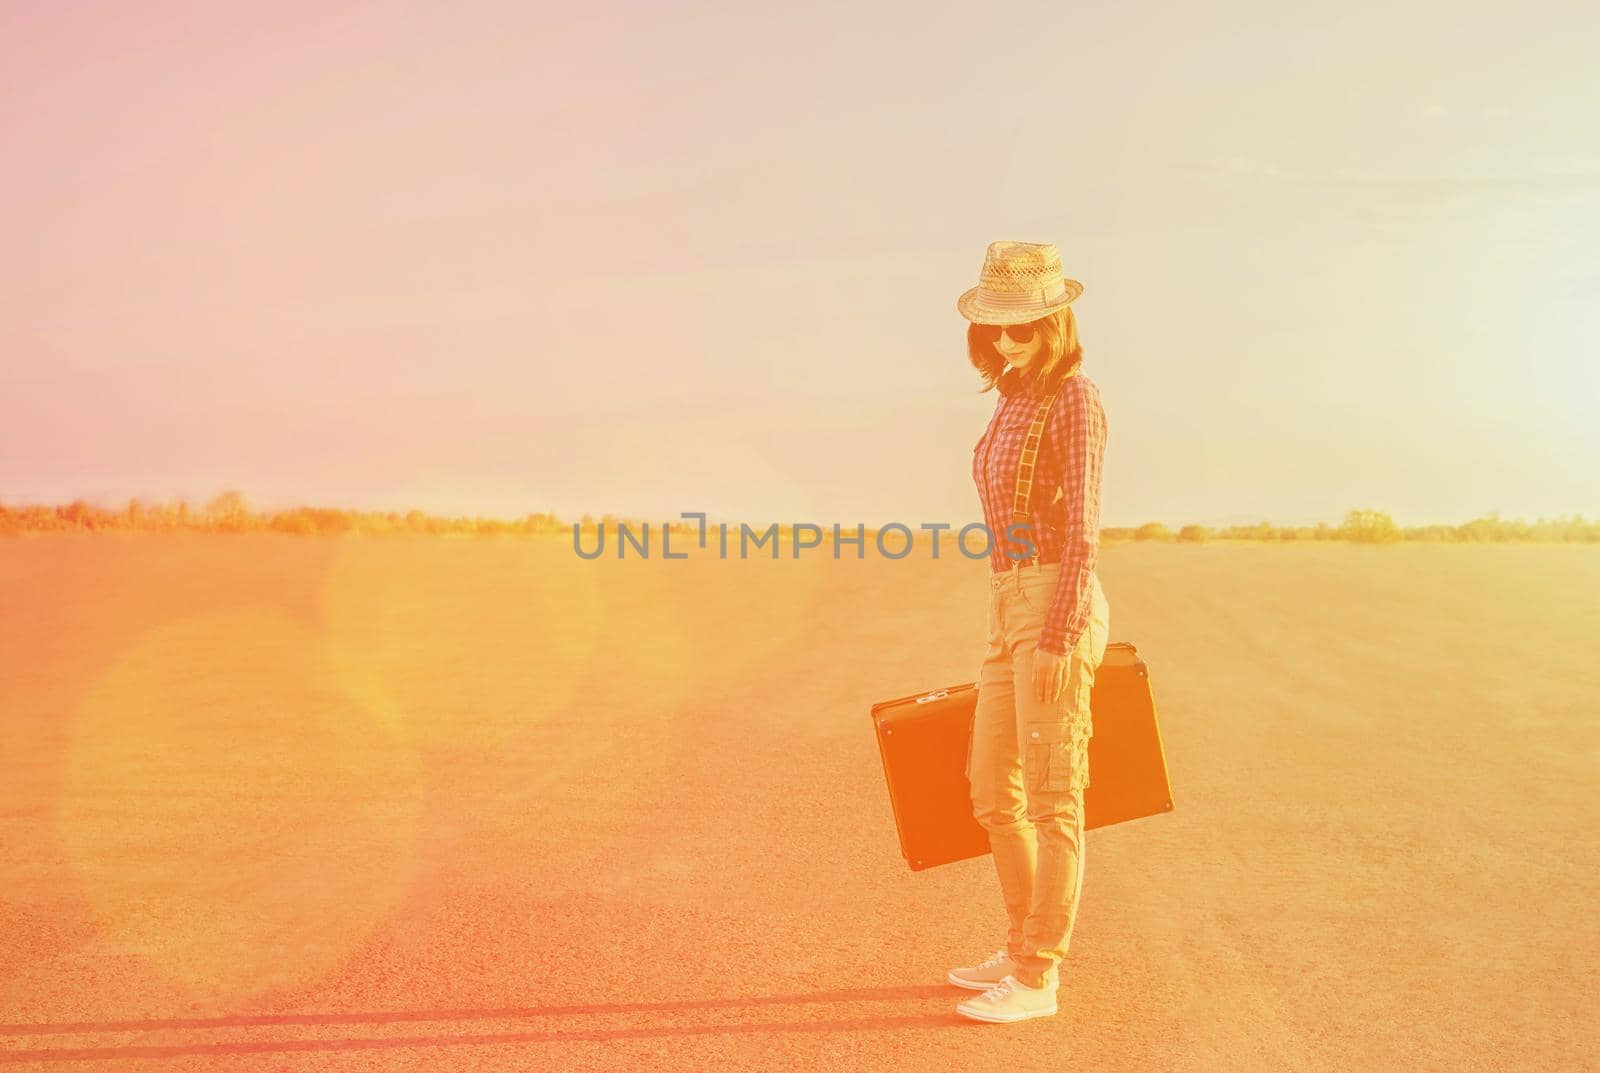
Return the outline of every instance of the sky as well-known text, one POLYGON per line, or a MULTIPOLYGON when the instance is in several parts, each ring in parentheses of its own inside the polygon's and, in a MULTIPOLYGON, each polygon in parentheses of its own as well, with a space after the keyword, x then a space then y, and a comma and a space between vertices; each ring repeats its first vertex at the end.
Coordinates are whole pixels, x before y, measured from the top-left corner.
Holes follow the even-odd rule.
POLYGON ((1381 509, 1407 525, 1600 513, 1600 79, 1592 59, 1600 9, 1589 3, 1113 4, 612 4, 10 3, 0 6, 0 325, 0 504, 207 498, 237 488, 258 509, 300 504, 516 517, 532 512, 883 524, 980 519, 969 455, 996 404, 968 363, 956 295, 974 284, 989 241, 1054 242, 1085 293, 1074 303, 1086 364, 1108 414, 1101 524, 1339 521, 1349 508, 1381 509))

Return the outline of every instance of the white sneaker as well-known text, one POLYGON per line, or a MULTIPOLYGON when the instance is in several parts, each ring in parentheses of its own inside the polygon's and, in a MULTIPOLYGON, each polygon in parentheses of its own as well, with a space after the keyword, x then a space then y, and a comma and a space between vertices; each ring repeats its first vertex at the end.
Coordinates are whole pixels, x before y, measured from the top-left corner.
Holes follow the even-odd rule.
POLYGON ((1002 949, 977 966, 952 969, 947 975, 948 981, 956 986, 973 990, 984 991, 996 985, 1008 975, 1014 972, 1017 966, 1006 950, 1002 949))
POLYGON ((1051 1016, 1057 1014, 1056 988, 1053 981, 1047 977, 1042 988, 1027 988, 1009 973, 997 984, 980 995, 962 1002, 955 1007, 958 1013, 975 1020, 997 1023, 1008 1023, 1038 1017, 1051 1016))

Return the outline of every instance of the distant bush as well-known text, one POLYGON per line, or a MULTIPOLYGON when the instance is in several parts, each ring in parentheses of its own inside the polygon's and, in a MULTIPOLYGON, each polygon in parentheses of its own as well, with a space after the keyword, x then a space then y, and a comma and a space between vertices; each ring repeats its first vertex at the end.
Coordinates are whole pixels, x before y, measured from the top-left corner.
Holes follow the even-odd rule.
POLYGON ((302 535, 314 535, 317 531, 314 521, 307 515, 296 511, 294 512, 284 512, 274 515, 269 523, 269 528, 274 531, 302 535))
POLYGON ((236 490, 229 490, 220 494, 204 507, 202 514, 209 528, 219 532, 242 532, 259 527, 259 520, 249 509, 242 493, 236 490))
POLYGON ((1403 539, 1403 535, 1389 514, 1374 510, 1357 509, 1347 512, 1342 528, 1347 539, 1360 543, 1390 543, 1403 539))
POLYGON ((1134 535, 1136 540, 1143 541, 1169 541, 1173 539, 1173 534, 1164 524, 1157 522, 1151 522, 1138 527, 1134 535))
POLYGON ((54 510, 61 528, 91 530, 89 531, 117 528, 118 518, 109 511, 91 505, 80 499, 65 506, 59 506, 54 510))
POLYGON ((1211 535, 1210 529, 1204 526, 1191 524, 1183 526, 1177 534, 1177 541, 1188 543, 1204 543, 1211 535))

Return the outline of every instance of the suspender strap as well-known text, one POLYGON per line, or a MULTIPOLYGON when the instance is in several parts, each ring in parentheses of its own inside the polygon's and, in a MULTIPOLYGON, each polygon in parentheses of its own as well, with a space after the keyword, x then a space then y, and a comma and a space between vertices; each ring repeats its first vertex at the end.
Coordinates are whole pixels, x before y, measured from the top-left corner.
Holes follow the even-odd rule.
MULTIPOLYGON (((1012 523, 1027 523, 1030 518, 1030 503, 1033 478, 1038 449, 1047 422, 1049 411, 1065 380, 1064 378, 1051 393, 1040 402, 1023 444, 1018 467, 1012 514, 1012 523)), ((1031 565, 1039 560, 1036 554, 1026 559, 1013 561, 1013 570, 1023 565, 1031 565)), ((1076 369, 1067 376, 1076 375, 1076 369)))
POLYGON ((1012 523, 1024 523, 1028 521, 1033 477, 1037 453, 1051 406, 1058 392, 1052 392, 1039 405, 1023 444, 1018 467, 1012 515, 1012 523))

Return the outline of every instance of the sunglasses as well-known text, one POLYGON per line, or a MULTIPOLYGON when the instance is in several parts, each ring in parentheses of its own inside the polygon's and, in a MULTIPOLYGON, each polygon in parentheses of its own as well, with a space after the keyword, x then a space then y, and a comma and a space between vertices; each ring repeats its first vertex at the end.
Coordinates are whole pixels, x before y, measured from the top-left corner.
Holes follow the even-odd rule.
POLYGON ((1025 344, 1032 342, 1038 329, 1036 321, 1027 323, 1007 325, 979 325, 979 335, 985 342, 997 343, 1002 332, 1009 336, 1014 343, 1025 344))

